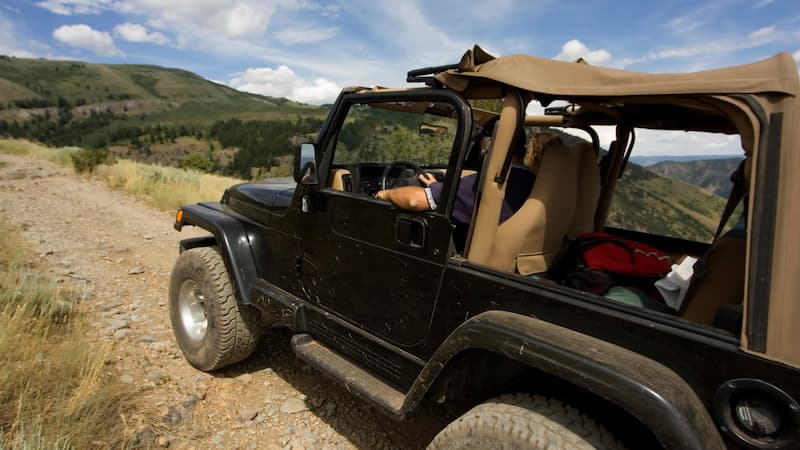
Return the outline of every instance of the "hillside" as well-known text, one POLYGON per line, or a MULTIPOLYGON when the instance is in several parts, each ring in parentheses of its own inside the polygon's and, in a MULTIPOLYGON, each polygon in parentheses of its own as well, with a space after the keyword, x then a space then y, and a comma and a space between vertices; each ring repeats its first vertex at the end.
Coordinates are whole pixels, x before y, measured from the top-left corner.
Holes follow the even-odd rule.
POLYGON ((649 170, 669 178, 676 179, 695 185, 724 198, 729 195, 731 185, 730 176, 736 169, 741 161, 741 158, 728 158, 724 159, 700 160, 683 162, 673 161, 664 161, 648 167, 649 170))
POLYGON ((195 168, 206 171, 219 171, 245 178, 266 172, 292 151, 294 141, 318 130, 328 111, 325 107, 304 105, 281 98, 275 98, 240 92, 183 70, 144 65, 112 65, 0 56, 0 135, 37 141, 52 146, 72 146, 107 149, 113 156, 152 163, 195 168))
POLYGON ((137 116, 142 123, 170 123, 191 125, 208 124, 216 120, 225 118, 262 119, 285 118, 295 114, 321 116, 328 112, 324 108, 299 104, 282 98, 275 98, 240 92, 226 86, 212 82, 188 71, 148 65, 114 65, 52 60, 0 57, 0 103, 4 110, 0 112, 0 119, 18 118, 26 110, 69 106, 74 114, 90 111, 110 111, 123 116, 137 116))
POLYGON ((658 174, 635 164, 628 163, 624 175, 619 181, 608 219, 608 225, 662 235, 705 242, 711 241, 725 203, 724 199, 685 182, 658 174))

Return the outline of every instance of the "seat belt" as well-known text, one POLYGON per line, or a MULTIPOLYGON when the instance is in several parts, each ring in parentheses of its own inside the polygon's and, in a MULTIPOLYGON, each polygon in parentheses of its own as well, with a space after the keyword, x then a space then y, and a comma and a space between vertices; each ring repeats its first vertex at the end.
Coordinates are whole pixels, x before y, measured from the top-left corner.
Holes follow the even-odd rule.
MULTIPOLYGON (((731 191, 721 217, 720 222, 716 231, 711 246, 715 243, 721 234, 730 217, 742 199, 745 195, 746 191, 744 172, 744 168, 746 159, 743 159, 735 171, 731 175, 730 179, 733 184, 731 191)), ((747 206, 745 203, 745 209, 747 206)), ((746 215, 746 209, 744 213, 746 215)))

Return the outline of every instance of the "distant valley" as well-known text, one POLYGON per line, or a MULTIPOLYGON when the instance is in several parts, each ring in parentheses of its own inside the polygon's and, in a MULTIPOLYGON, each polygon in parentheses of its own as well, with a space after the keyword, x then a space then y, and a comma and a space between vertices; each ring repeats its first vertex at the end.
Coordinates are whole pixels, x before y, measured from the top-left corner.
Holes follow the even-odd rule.
POLYGON ((648 167, 661 162, 685 162, 706 160, 730 159, 736 157, 732 155, 646 155, 642 156, 632 155, 630 161, 642 166, 648 167))
POLYGON ((682 161, 664 161, 647 167, 647 169, 666 177, 680 180, 695 185, 724 198, 728 197, 732 185, 730 178, 731 174, 736 170, 743 158, 726 158, 724 159, 715 159, 682 161))

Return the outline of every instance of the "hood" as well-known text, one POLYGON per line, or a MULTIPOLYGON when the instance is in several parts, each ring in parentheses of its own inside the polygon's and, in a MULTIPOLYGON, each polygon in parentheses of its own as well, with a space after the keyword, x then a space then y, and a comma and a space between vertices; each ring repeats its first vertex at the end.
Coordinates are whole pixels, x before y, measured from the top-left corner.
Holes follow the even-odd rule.
POLYGON ((227 204, 236 211, 248 217, 253 217, 261 214, 265 211, 284 210, 289 206, 297 183, 290 179, 272 179, 259 182, 239 184, 228 189, 221 202, 227 204))

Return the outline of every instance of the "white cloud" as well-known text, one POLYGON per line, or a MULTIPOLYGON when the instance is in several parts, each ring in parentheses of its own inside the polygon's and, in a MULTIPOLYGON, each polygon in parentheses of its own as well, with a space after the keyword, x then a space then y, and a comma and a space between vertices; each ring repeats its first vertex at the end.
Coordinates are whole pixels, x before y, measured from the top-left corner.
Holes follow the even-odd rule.
POLYGON ((750 39, 757 40, 768 39, 772 37, 776 34, 776 26, 770 26, 768 27, 764 27, 750 33, 748 36, 750 39))
POLYGON ((31 58, 36 56, 29 48, 29 42, 19 41, 20 36, 14 26, 14 22, 7 19, 2 15, 0 15, 0 54, 10 56, 26 58, 31 58))
POLYGON ((650 52, 641 57, 625 59, 625 65, 635 64, 673 58, 694 58, 697 64, 691 70, 702 70, 706 68, 707 59, 701 59, 696 57, 707 55, 713 55, 718 57, 775 43, 786 39, 786 33, 773 26, 758 29, 745 35, 735 36, 728 36, 723 38, 708 40, 701 43, 678 47, 672 47, 650 52))
POLYGON ((579 58, 583 58, 591 64, 601 64, 610 61, 611 55, 608 51, 603 49, 597 50, 591 50, 583 43, 576 39, 574 39, 567 42, 562 46, 561 51, 555 58, 556 59, 573 61, 579 58))
POLYGON ((113 5, 113 0, 44 0, 35 4, 40 7, 48 10, 56 14, 68 16, 74 14, 97 14, 109 8, 113 5))
POLYGON ((266 31, 273 15, 280 8, 288 9, 299 8, 304 4, 305 0, 279 0, 273 1, 251 0, 238 0, 233 2, 226 0, 173 0, 166 2, 162 0, 46 0, 36 4, 54 13, 63 15, 82 14, 92 14, 110 11, 125 15, 133 14, 145 17, 148 24, 160 29, 170 28, 185 34, 208 35, 221 35, 226 38, 241 39, 259 36, 266 31))
POLYGON ((762 0, 758 2, 753 7, 757 9, 762 8, 771 4, 774 3, 775 0, 762 0))
POLYGON ((270 18, 273 12, 273 8, 260 6, 255 4, 240 3, 235 6, 224 14, 227 34, 231 37, 234 38, 263 33, 266 29, 270 18))
POLYGON ((658 130, 636 129, 636 143, 632 154, 640 156, 645 155, 742 155, 743 151, 739 135, 733 135, 699 132, 689 132, 670 130, 658 130))
POLYGON ((332 103, 342 89, 332 81, 322 78, 318 78, 310 82, 299 78, 289 67, 282 65, 276 69, 268 68, 251 68, 243 73, 236 76, 229 81, 228 85, 238 90, 275 97, 285 97, 295 101, 312 104, 332 103))
POLYGON ((127 22, 115 26, 114 29, 115 34, 124 40, 131 42, 147 42, 162 45, 167 45, 170 41, 166 36, 159 32, 150 32, 142 25, 127 22))
POLYGON ((800 49, 793 54, 794 59, 799 63, 800 63, 800 49))
POLYGON ((54 30, 52 34, 55 39, 70 46, 90 50, 97 54, 105 56, 121 55, 122 53, 115 45, 113 39, 110 34, 95 30, 84 24, 79 24, 75 25, 64 25, 54 30))
POLYGON ((282 43, 286 45, 313 43, 327 40, 335 36, 338 31, 336 28, 330 27, 328 28, 311 28, 307 29, 303 28, 289 28, 278 31, 275 33, 275 37, 282 43))
POLYGON ((405 69, 422 66, 452 63, 468 48, 475 42, 455 39, 447 32, 444 24, 435 23, 423 4, 422 8, 415 1, 375 0, 355 0, 343 5, 344 13, 361 22, 373 38, 370 42, 357 42, 358 47, 374 47, 376 51, 385 55, 389 54, 406 62, 405 69))

